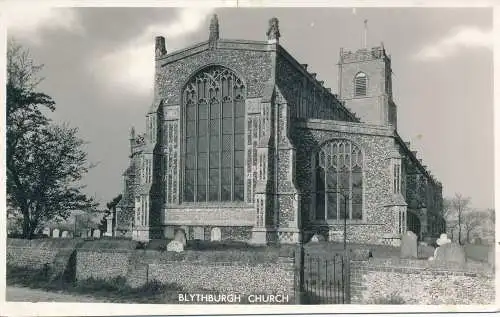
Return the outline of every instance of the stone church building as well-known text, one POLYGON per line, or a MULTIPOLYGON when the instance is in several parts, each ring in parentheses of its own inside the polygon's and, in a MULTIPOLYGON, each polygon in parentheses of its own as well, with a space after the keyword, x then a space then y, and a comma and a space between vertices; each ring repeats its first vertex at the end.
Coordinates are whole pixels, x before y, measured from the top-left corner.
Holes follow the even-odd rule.
POLYGON ((214 15, 210 23, 208 40, 168 54, 164 37, 156 37, 154 100, 146 115, 146 132, 140 135, 132 129, 130 137, 130 164, 124 174, 123 198, 118 207, 115 234, 141 241, 173 237, 176 230, 183 228, 188 239, 237 240, 258 244, 271 242, 294 243, 307 240, 315 233, 323 234, 326 239, 342 241, 345 219, 348 242, 397 245, 406 230, 414 231, 420 239, 436 236, 443 230, 444 222, 437 214, 442 206, 442 186, 431 174, 397 132, 397 106, 393 100, 391 78, 391 59, 383 46, 353 52, 341 50, 339 58, 339 87, 336 95, 279 43, 280 35, 278 21, 275 17, 269 21, 266 41, 220 39, 218 18, 214 15))

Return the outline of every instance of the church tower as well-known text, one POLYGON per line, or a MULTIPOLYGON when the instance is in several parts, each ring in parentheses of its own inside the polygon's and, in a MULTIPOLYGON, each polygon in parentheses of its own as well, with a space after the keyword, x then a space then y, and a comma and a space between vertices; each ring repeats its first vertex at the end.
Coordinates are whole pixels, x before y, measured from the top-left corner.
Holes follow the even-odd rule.
POLYGON ((339 98, 344 101, 346 106, 360 118, 362 122, 372 124, 397 127, 397 111, 392 96, 392 73, 390 56, 387 55, 383 46, 367 49, 360 49, 355 52, 340 50, 339 75, 338 81, 339 85, 339 98))

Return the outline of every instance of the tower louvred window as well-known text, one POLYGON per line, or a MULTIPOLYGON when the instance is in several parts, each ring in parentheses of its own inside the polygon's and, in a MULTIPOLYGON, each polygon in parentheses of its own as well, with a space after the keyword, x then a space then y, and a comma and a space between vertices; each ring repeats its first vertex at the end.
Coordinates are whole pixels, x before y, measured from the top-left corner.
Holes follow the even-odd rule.
POLYGON ((355 97, 366 96, 367 92, 367 77, 365 73, 360 72, 355 76, 354 83, 354 93, 355 97))

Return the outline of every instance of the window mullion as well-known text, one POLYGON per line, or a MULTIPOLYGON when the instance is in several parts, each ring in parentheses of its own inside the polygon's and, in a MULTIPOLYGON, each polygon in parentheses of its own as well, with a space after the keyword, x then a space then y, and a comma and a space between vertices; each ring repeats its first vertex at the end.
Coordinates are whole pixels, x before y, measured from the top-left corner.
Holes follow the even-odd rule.
POLYGON ((348 215, 349 213, 349 218, 347 219, 352 219, 352 203, 353 203, 352 199, 353 195, 352 196, 353 190, 353 173, 352 154, 352 143, 349 143, 349 190, 348 194, 349 196, 349 200, 348 204, 349 208, 348 215))
POLYGON ((221 91, 221 97, 219 103, 219 127, 218 125, 219 131, 219 165, 218 169, 219 175, 218 174, 219 179, 218 186, 218 200, 222 202, 222 158, 223 136, 222 132, 223 110, 223 98, 224 100, 222 85, 223 85, 222 80, 223 79, 220 79, 221 91))
POLYGON ((199 118, 198 113, 199 109, 200 93, 199 89, 200 85, 199 86, 197 82, 197 86, 198 90, 196 96, 197 94, 197 99, 195 104, 196 108, 194 112, 195 113, 194 136, 194 158, 195 156, 194 165, 194 177, 193 198, 193 202, 197 202, 198 200, 197 194, 198 190, 198 145, 199 139, 198 130, 199 118))
MULTIPOLYGON (((205 201, 209 202, 210 190, 209 192, 210 174, 210 143, 211 139, 210 128, 210 119, 212 104, 210 99, 207 105, 206 126, 206 131, 207 145, 206 150, 207 156, 206 171, 206 194, 205 201)), ((209 96, 210 98, 210 93, 209 96)))
POLYGON ((232 117, 232 132, 231 139, 232 143, 231 156, 231 192, 230 201, 234 201, 234 178, 235 168, 234 166, 235 152, 235 104, 234 89, 235 91, 234 85, 235 79, 233 75, 232 78, 233 80, 229 82, 233 86, 228 89, 230 92, 231 97, 232 117))
POLYGON ((329 189, 327 186, 328 169, 326 164, 325 163, 325 168, 323 169, 324 185, 324 217, 326 221, 328 218, 328 195, 329 189))

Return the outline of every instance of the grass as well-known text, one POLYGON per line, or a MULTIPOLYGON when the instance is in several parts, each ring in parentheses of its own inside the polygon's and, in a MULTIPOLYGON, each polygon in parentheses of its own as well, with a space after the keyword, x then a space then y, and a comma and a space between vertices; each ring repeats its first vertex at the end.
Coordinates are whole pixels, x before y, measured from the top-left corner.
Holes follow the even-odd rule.
POLYGON ((178 303, 178 294, 185 291, 176 284, 165 285, 156 281, 151 281, 147 284, 138 288, 133 288, 127 285, 125 278, 121 277, 108 280, 92 279, 94 278, 73 282, 60 275, 56 276, 47 268, 38 270, 34 269, 22 268, 7 266, 7 285, 15 285, 48 291, 62 291, 67 294, 78 295, 89 295, 96 298, 104 299, 111 302, 130 303, 178 303))

